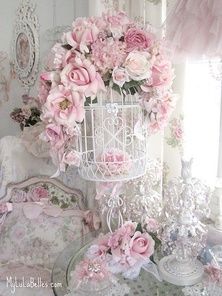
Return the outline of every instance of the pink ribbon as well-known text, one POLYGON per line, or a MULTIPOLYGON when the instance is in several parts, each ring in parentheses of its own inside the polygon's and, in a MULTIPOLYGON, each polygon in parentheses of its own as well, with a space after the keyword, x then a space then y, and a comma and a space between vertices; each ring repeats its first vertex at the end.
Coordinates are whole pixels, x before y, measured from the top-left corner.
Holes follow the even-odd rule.
POLYGON ((123 216, 121 212, 121 208, 123 204, 123 200, 120 195, 122 191, 123 187, 123 182, 98 182, 96 185, 96 195, 95 199, 99 200, 103 195, 108 195, 109 197, 107 203, 108 208, 106 216, 106 221, 110 232, 112 233, 112 227, 114 216, 114 212, 116 212, 116 218, 119 228, 123 223, 123 216))
POLYGON ((123 186, 123 182, 97 182, 96 185, 96 195, 95 199, 98 200, 104 195, 109 193, 110 197, 113 197, 120 194, 123 186))

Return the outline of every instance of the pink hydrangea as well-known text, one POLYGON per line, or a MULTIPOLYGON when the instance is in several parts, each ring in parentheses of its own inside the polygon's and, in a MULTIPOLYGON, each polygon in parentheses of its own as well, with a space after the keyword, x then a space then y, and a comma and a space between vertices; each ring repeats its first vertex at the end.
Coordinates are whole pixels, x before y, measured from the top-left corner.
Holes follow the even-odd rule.
POLYGON ((99 39, 94 43, 92 45, 92 51, 91 58, 96 67, 101 74, 104 74, 110 70, 115 69, 113 68, 118 67, 124 62, 126 55, 126 44, 118 40, 116 40, 110 37, 111 38, 104 39, 106 40, 99 39))

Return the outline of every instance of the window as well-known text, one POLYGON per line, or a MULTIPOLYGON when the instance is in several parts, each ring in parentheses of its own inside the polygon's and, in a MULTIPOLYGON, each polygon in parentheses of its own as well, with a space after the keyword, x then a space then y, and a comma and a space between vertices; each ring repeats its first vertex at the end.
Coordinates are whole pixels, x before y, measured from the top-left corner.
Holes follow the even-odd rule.
POLYGON ((193 169, 193 175, 209 182, 210 184, 215 185, 217 175, 218 157, 219 144, 220 124, 221 96, 221 82, 215 79, 210 72, 209 61, 202 61, 204 62, 189 63, 186 65, 185 80, 184 105, 183 107, 184 111, 185 146, 185 155, 190 156, 194 158, 193 169))

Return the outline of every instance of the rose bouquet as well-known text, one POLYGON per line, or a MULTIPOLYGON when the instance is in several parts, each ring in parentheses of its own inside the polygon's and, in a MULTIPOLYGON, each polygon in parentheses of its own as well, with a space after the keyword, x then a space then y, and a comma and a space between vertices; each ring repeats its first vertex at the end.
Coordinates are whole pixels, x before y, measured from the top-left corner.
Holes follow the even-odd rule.
POLYGON ((113 148, 103 152, 97 159, 100 172, 106 176, 111 176, 117 174, 127 174, 132 166, 132 160, 129 154, 128 153, 121 150, 119 149, 113 148))
POLYGON ((71 274, 71 278, 70 283, 75 282, 78 287, 89 282, 96 283, 103 281, 107 281, 108 278, 112 279, 114 274, 121 274, 124 278, 134 279, 139 275, 141 268, 151 272, 160 280, 156 265, 152 262, 154 252, 155 242, 160 243, 156 235, 158 224, 154 219, 148 219, 143 228, 140 224, 129 221, 124 223, 123 226, 116 230, 115 232, 100 236, 95 243, 90 246, 86 252, 85 257, 76 265, 75 269, 71 274))
POLYGON ((30 97, 26 95, 23 95, 22 97, 24 106, 20 108, 16 108, 10 113, 10 117, 16 122, 19 123, 21 130, 23 130, 25 126, 26 127, 32 126, 36 124, 41 121, 40 118, 41 112, 40 110, 41 108, 38 101, 34 97, 30 97))
POLYGON ((147 119, 147 127, 150 134, 156 132, 164 127, 174 106, 174 97, 171 89, 174 76, 172 65, 163 41, 156 36, 152 30, 132 21, 123 12, 119 12, 114 15, 107 13, 100 17, 78 18, 72 23, 72 30, 64 34, 60 43, 55 44, 52 50, 53 57, 50 71, 45 72, 40 75, 40 81, 39 100, 42 106, 42 113, 41 118, 46 126, 43 139, 50 143, 52 160, 64 171, 67 165, 79 165, 79 155, 76 148, 79 135, 79 124, 84 120, 85 112, 84 106, 96 102, 98 97, 99 93, 112 89, 123 96, 138 94, 138 103, 143 109, 147 119))

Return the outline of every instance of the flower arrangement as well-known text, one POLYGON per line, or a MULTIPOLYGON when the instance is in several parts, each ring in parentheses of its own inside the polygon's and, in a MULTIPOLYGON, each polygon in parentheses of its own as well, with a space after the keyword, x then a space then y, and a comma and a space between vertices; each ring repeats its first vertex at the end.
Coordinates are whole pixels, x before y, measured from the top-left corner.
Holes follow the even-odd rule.
POLYGON ((76 147, 79 134, 79 124, 84 120, 85 112, 84 105, 97 101, 99 93, 106 92, 108 88, 118 92, 123 96, 138 94, 140 98, 138 102, 144 110, 147 120, 148 130, 151 135, 164 127, 174 106, 174 98, 171 87, 174 78, 174 74, 170 59, 162 39, 158 39, 150 27, 145 27, 132 21, 123 12, 117 12, 113 15, 106 13, 100 17, 78 18, 72 23, 72 30, 64 34, 60 43, 56 43, 52 50, 54 56, 50 71, 40 74, 40 81, 39 100, 42 106, 41 120, 45 122, 46 128, 42 138, 50 144, 52 158, 55 164, 60 166, 60 170, 65 170, 67 165, 79 165, 79 157, 76 147))
POLYGON ((177 147, 181 148, 183 143, 184 134, 183 125, 183 117, 181 114, 178 118, 174 118, 170 121, 169 125, 170 133, 170 137, 167 137, 166 140, 167 144, 174 148, 177 147))
POLYGON ((158 223, 153 219, 147 219, 143 227, 139 224, 128 221, 124 223, 121 227, 114 232, 102 235, 88 249, 83 260, 79 262, 75 269, 71 274, 71 281, 75 282, 78 278, 78 286, 89 281, 95 282, 110 278, 115 274, 120 274, 126 278, 133 279, 139 275, 141 268, 145 268, 147 271, 152 270, 158 278, 158 271, 152 266, 155 266, 152 260, 152 257, 154 253, 155 241, 159 243, 159 241, 156 236, 158 228, 158 223))
POLYGON ((119 149, 113 148, 108 150, 107 150, 100 155, 97 160, 99 165, 100 171, 106 176, 110 176, 114 174, 123 174, 128 173, 132 165, 132 160, 129 154, 128 153, 121 150, 119 149))
POLYGON ((32 126, 36 124, 42 120, 40 118, 41 112, 40 110, 41 108, 37 99, 33 97, 31 97, 27 95, 23 95, 22 98, 24 106, 20 108, 16 108, 10 113, 10 117, 16 122, 19 123, 21 130, 23 130, 25 126, 26 127, 32 126))

